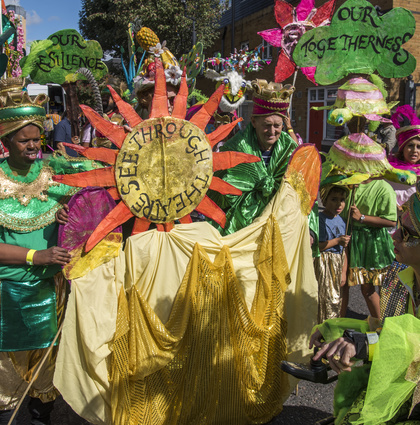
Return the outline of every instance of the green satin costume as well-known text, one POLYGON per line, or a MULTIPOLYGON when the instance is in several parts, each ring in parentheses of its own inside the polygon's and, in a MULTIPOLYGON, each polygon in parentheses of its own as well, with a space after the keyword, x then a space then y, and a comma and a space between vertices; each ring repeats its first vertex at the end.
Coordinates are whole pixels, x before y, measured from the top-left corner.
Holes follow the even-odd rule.
MULTIPOLYGON (((53 156, 49 161, 35 160, 26 176, 15 176, 6 160, 0 162, 0 242, 37 250, 43 250, 56 245, 58 226, 55 220, 55 213, 78 189, 54 182, 52 176, 56 174, 74 173, 99 167, 93 162, 86 160, 68 161, 62 156, 53 156)), ((50 345, 57 331, 56 295, 55 290, 54 275, 60 271, 60 265, 50 266, 7 265, 0 264, 0 351, 20 351, 44 348, 50 345)))
POLYGON ((227 235, 235 232, 251 224, 261 213, 280 187, 281 180, 286 171, 290 157, 298 145, 286 132, 282 132, 278 140, 273 147, 271 158, 267 167, 264 163, 254 127, 250 123, 244 130, 238 133, 224 145, 220 149, 220 151, 236 151, 254 155, 261 158, 260 162, 248 164, 241 164, 229 169, 214 174, 242 191, 242 195, 222 195, 209 191, 210 196, 226 213, 226 224, 223 229, 213 222, 222 235, 227 235))

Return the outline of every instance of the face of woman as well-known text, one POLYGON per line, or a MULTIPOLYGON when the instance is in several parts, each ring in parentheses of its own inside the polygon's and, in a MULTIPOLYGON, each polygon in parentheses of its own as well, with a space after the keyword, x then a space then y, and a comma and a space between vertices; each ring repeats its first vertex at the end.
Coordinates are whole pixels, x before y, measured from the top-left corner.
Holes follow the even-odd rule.
POLYGON ((415 266, 420 264, 420 238, 413 225, 408 212, 405 212, 401 218, 401 224, 402 228, 398 228, 392 236, 393 240, 395 257, 397 261, 410 266, 415 266))
POLYGON ((415 164, 419 162, 420 160, 420 140, 419 138, 416 138, 412 139, 404 146, 403 151, 403 156, 405 161, 411 164, 415 164))
POLYGON ((17 131, 11 139, 5 139, 5 145, 9 151, 8 164, 17 169, 26 170, 24 169, 29 169, 32 164, 36 159, 41 146, 40 129, 36 126, 31 124, 17 131))

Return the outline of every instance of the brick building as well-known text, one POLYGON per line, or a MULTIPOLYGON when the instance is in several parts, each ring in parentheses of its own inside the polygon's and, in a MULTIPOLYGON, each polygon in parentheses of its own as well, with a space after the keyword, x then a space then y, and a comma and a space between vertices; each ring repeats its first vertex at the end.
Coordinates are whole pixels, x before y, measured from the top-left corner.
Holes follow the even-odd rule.
MULTIPOLYGON (((264 54, 264 59, 271 59, 272 63, 261 71, 248 73, 245 79, 252 80, 257 78, 273 81, 275 68, 277 61, 278 49, 267 44, 256 32, 278 27, 274 14, 274 0, 230 0, 229 5, 222 17, 220 24, 220 36, 211 48, 207 50, 206 57, 214 56, 219 51, 223 57, 228 56, 235 46, 238 50, 247 45, 251 50, 263 43, 265 47, 264 54)), ((326 150, 336 140, 340 137, 343 129, 327 125, 326 120, 328 111, 317 111, 311 110, 311 106, 321 106, 333 104, 337 93, 337 88, 350 76, 330 86, 316 86, 307 80, 299 70, 297 75, 292 105, 292 117, 295 130, 305 142, 315 143, 319 149, 326 150)), ((417 58, 417 67, 414 73, 409 78, 385 80, 389 91, 388 101, 399 100, 400 104, 409 103, 420 112, 420 80, 420 30, 417 30, 414 36, 403 47, 417 58)), ((420 28, 420 0, 372 0, 371 3, 378 7, 379 13, 385 13, 393 7, 404 7, 412 12, 420 28)), ((197 81, 197 87, 209 96, 214 89, 214 84, 203 77, 197 81)), ((248 99, 239 111, 245 122, 249 122, 252 102, 248 99)), ((293 76, 290 76, 283 84, 293 84, 293 76)), ((316 6, 319 7, 326 1, 322 0, 316 0, 316 6)), ((336 9, 343 4, 345 0, 337 0, 336 9)), ((294 7, 298 4, 300 0, 289 0, 294 7)), ((247 98, 252 99, 249 93, 247 98)))

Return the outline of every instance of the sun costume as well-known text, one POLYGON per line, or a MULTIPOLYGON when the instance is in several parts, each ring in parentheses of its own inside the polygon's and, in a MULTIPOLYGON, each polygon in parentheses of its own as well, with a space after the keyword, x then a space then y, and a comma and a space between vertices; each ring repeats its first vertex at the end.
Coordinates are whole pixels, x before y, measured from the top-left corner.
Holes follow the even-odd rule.
MULTIPOLYGON (((157 60, 155 92, 150 118, 143 122, 132 108, 113 93, 120 112, 133 130, 129 132, 104 120, 88 107, 81 106, 94 127, 108 136, 120 150, 100 153, 110 166, 102 170, 54 178, 59 181, 81 187, 102 185, 119 203, 87 237, 82 255, 91 255, 98 243, 126 220, 135 217, 134 230, 117 257, 73 279, 54 382, 66 400, 78 414, 94 424, 160 424, 223 423, 242 424, 266 422, 279 413, 293 386, 279 369, 279 361, 287 357, 300 361, 308 356, 306 331, 315 324, 317 309, 317 286, 312 264, 307 217, 317 193, 320 168, 319 155, 311 145, 302 146, 291 162, 280 187, 259 217, 243 229, 225 237, 207 222, 192 223, 189 214, 195 209, 223 225, 226 221, 223 211, 206 196, 208 188, 229 194, 242 192, 213 175, 215 171, 260 159, 254 156, 238 152, 212 152, 212 146, 232 130, 231 123, 206 136, 204 129, 217 107, 223 92, 222 85, 191 121, 185 121, 187 85, 184 75, 172 114, 168 114, 165 81, 161 64, 157 60), (301 311, 306 311, 306 321, 301 320, 301 311), (156 223, 156 229, 148 230, 150 223, 156 223)), ((79 150, 89 158, 100 154, 94 149, 79 150)), ((74 215, 70 208, 69 223, 74 215)))
MULTIPOLYGON (((66 293, 66 283, 59 266, 13 265, 1 264, 0 269, 0 363, 0 411, 14 408, 32 377, 35 369, 55 337, 59 324, 63 318, 66 293)), ((55 213, 78 189, 53 182, 53 176, 58 173, 83 171, 93 169, 93 162, 85 159, 69 163, 61 157, 53 157, 49 161, 35 160, 26 176, 15 175, 7 160, 3 160, 0 165, 0 242, 36 250, 43 250, 56 245, 58 226, 55 222, 55 213)), ((16 132, 29 124, 35 125, 42 131, 45 118, 45 109, 41 106, 46 100, 46 95, 38 95, 32 102, 27 93, 20 93, 25 80, 18 78, 0 79, 0 137, 16 132)), ((57 349, 55 346, 29 393, 45 402, 54 400, 58 393, 53 386, 52 380, 57 349)))

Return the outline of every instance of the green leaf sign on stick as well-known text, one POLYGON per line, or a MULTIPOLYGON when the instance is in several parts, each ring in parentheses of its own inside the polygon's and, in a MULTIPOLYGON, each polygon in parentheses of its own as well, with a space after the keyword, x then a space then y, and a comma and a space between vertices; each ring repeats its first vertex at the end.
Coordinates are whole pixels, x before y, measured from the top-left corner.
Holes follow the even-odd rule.
POLYGON ((364 0, 348 0, 337 10, 332 19, 330 26, 316 28, 307 32, 302 36, 293 53, 293 59, 299 67, 311 67, 316 66, 315 81, 320 84, 325 85, 331 84, 351 73, 359 73, 371 74, 377 71, 382 77, 391 78, 399 78, 404 77, 412 73, 416 66, 416 59, 401 46, 413 37, 415 30, 415 19, 409 10, 402 8, 395 8, 380 17, 372 4, 364 0))
MULTIPOLYGON (((36 49, 20 61, 21 68, 30 70, 30 76, 33 81, 40 84, 51 83, 62 84, 66 82, 66 78, 69 74, 73 74, 80 68, 89 68, 97 80, 101 79, 108 71, 106 65, 102 62, 103 52, 99 42, 90 40, 86 41, 75 29, 65 29, 52 34, 47 38, 53 43, 44 49, 36 49), (31 65, 25 68, 26 61, 31 65)), ((79 73, 78 78, 83 78, 79 73)))

